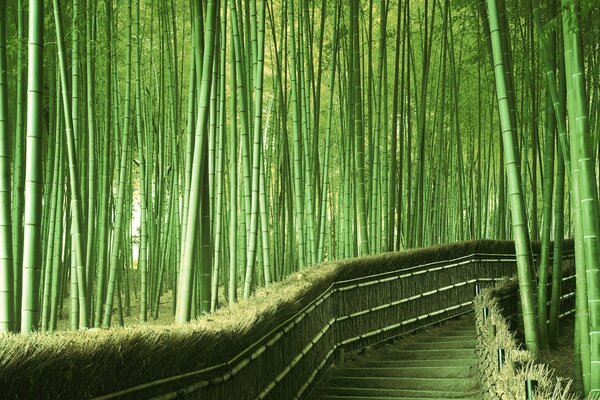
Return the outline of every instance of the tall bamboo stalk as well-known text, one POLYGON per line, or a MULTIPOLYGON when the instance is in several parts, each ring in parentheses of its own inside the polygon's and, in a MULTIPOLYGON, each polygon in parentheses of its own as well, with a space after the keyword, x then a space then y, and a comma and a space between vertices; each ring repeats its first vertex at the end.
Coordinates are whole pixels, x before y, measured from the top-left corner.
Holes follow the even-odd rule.
POLYGON ((11 171, 10 142, 8 98, 7 58, 6 49, 6 5, 4 1, 0 6, 0 332, 9 332, 15 329, 14 296, 13 263, 11 207, 11 171))
POLYGON ((508 196, 511 207, 511 214, 512 226, 514 234, 522 312, 524 322, 526 346, 536 357, 540 354, 535 312, 532 293, 536 288, 532 288, 531 261, 529 237, 527 229, 527 221, 522 191, 521 176, 518 157, 518 144, 515 140, 514 132, 516 128, 511 117, 511 99, 509 86, 510 82, 506 80, 506 69, 511 67, 505 65, 506 55, 508 51, 503 45, 497 0, 488 0, 487 4, 492 44, 496 88, 504 148, 505 166, 508 182, 508 196))

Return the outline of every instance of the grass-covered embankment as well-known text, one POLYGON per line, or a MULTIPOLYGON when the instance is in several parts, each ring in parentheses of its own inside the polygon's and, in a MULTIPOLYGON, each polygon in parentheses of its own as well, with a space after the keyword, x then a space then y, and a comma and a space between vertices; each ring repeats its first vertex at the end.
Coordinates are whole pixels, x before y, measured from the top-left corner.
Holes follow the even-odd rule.
MULTIPOLYGON (((571 390, 572 380, 556 375, 551 365, 544 364, 542 360, 536 360, 532 353, 523 349, 518 337, 517 327, 519 323, 518 294, 518 283, 516 279, 508 279, 493 288, 488 288, 475 298, 475 321, 477 332, 477 351, 480 376, 483 387, 490 399, 505 399, 526 400, 526 380, 537 381, 533 399, 542 399, 571 400, 579 399, 571 390), (499 350, 504 350, 504 359, 500 354, 499 350)), ((566 295, 566 300, 561 303, 561 313, 566 316, 574 307, 574 298, 566 295)), ((573 279, 569 279, 563 286, 563 296, 574 291, 573 279)), ((574 273, 572 266, 564 269, 563 276, 569 276, 574 273)))
MULTIPOLYGON (((294 370, 298 382, 292 381, 291 374, 282 379, 284 389, 295 393, 333 345, 343 339, 342 332, 347 335, 358 335, 374 326, 386 326, 398 321, 402 310, 389 308, 370 317, 349 319, 319 337, 325 325, 342 310, 364 309, 389 302, 389 296, 401 296, 396 285, 369 289, 369 293, 345 291, 339 298, 328 297, 317 310, 284 333, 276 329, 294 317, 335 283, 408 268, 432 262, 448 260, 477 253, 514 254, 514 244, 507 241, 474 241, 327 263, 308 268, 283 281, 257 291, 253 297, 229 308, 225 308, 187 325, 147 326, 50 334, 38 333, 26 336, 2 335, 0 350, 0 390, 10 398, 89 398, 172 376, 208 368, 205 372, 193 375, 176 385, 214 377, 217 383, 228 377, 227 385, 212 385, 214 398, 252 398, 274 379, 313 338, 319 336, 318 348, 308 352, 294 370), (260 339, 272 331, 285 337, 268 345, 260 339), (232 378, 231 370, 245 360, 249 364, 232 378)), ((428 274, 422 274, 403 289, 404 295, 447 285, 446 281, 452 275, 443 270, 428 274)), ((459 281, 497 266, 477 265, 470 270, 463 268, 457 271, 459 281)), ((465 285, 461 296, 471 298, 473 288, 465 285)), ((169 384, 160 387, 160 391, 165 391, 169 384)), ((414 307, 426 307, 424 302, 414 307)), ((504 268, 497 267, 496 274, 504 268)))

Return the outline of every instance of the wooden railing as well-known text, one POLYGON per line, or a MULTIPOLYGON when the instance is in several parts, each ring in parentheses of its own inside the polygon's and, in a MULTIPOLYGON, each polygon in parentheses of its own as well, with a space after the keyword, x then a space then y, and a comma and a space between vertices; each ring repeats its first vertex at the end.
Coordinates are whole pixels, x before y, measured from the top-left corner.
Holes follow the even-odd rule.
MULTIPOLYGON (((387 261, 391 264, 388 271, 349 279, 342 274, 343 279, 336 280, 299 311, 231 359, 203 369, 146 383, 103 396, 97 399, 137 398, 173 399, 177 398, 200 399, 304 399, 321 374, 331 363, 337 351, 358 349, 472 311, 473 298, 478 290, 502 278, 516 274, 516 261, 514 255, 477 253, 403 268, 401 264, 394 265, 393 254, 387 261)), ((564 260, 572 260, 572 253, 565 252, 564 260)))

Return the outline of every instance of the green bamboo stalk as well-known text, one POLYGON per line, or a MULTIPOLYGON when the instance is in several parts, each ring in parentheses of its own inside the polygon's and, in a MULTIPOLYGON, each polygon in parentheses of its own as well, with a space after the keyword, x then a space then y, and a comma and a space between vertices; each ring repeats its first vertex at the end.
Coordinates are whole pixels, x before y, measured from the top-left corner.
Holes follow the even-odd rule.
MULTIPOLYGON (((591 381, 590 327, 587 288, 586 263, 581 205, 580 177, 581 168, 578 162, 573 162, 571 166, 571 202, 573 233, 575 244, 576 290, 576 332, 575 343, 576 347, 575 356, 576 371, 575 384, 579 390, 587 393, 590 389, 591 381)), ((567 106, 570 110, 574 103, 574 91, 569 89, 569 82, 573 69, 572 44, 565 24, 563 21, 563 42, 565 83, 561 88, 566 94, 561 93, 562 96, 567 98, 567 106)), ((571 139, 570 153, 571 159, 578 160, 577 149, 571 139)), ((568 112, 569 126, 576 126, 575 112, 568 112)))
MULTIPOLYGON (((125 226, 124 221, 124 215, 125 189, 127 182, 127 164, 129 163, 130 131, 131 73, 132 49, 132 0, 128 0, 128 19, 127 17, 128 34, 126 68, 126 79, 124 111, 124 122, 122 132, 119 174, 115 208, 115 221, 113 231, 113 240, 111 248, 107 293, 102 324, 106 328, 110 327, 112 316, 112 308, 116 282, 120 280, 118 266, 120 253, 122 249, 123 243, 122 237, 125 226)), ((118 300, 120 300, 120 294, 117 292, 118 300)))
MULTIPOLYGON (((204 39, 204 53, 202 65, 202 73, 201 90, 199 95, 198 114, 192 166, 192 174, 190 184, 190 190, 186 232, 182 239, 182 252, 178 290, 178 295, 176 315, 176 322, 181 324, 189 321, 191 316, 192 292, 193 260, 196 243, 196 234, 198 226, 198 213, 201 202, 201 179, 204 140, 201 139, 206 136, 206 129, 212 72, 212 65, 214 49, 216 10, 218 10, 218 1, 209 0, 207 4, 207 15, 204 39)), ((195 2, 195 7, 200 7, 195 2)))
POLYGON ((21 311, 21 333, 29 333, 37 329, 39 318, 40 297, 39 292, 42 242, 41 244, 42 174, 42 141, 43 85, 43 2, 39 0, 30 0, 29 5, 29 30, 28 65, 27 123, 25 186, 24 230, 23 267, 23 287, 21 311))
MULTIPOLYGON (((552 287, 551 304, 549 314, 549 343, 552 347, 556 347, 558 340, 558 332, 560 308, 560 302, 562 279, 562 268, 561 264, 558 260, 562 254, 563 241, 562 240, 565 234, 564 224, 565 224, 564 196, 565 188, 565 173, 568 177, 571 173, 566 171, 566 162, 563 156, 565 149, 560 148, 562 145, 558 136, 557 137, 556 171, 554 216, 555 225, 552 278, 552 287)), ((563 119, 566 115, 566 99, 567 95, 566 90, 565 62, 564 57, 557 57, 559 70, 559 91, 560 113, 563 119)), ((554 0, 553 14, 558 0, 554 0)), ((566 121, 564 119, 562 125, 564 126, 566 121)), ((579 364, 579 358, 576 363, 579 364)))
POLYGON ((354 100, 353 104, 354 106, 355 130, 354 136, 355 142, 355 161, 356 173, 355 177, 356 187, 359 240, 360 254, 365 255, 369 254, 369 248, 366 201, 365 184, 365 149, 364 130, 360 78, 360 52, 359 29, 359 2, 356 0, 352 0, 350 6, 350 25, 352 33, 352 76, 354 100))
MULTIPOLYGON (((87 231, 85 264, 87 267, 86 275, 87 291, 91 298, 93 290, 93 282, 95 262, 96 240, 97 169, 96 156, 96 137, 97 133, 95 104, 95 42, 93 32, 93 24, 95 12, 95 4, 90 0, 86 0, 86 87, 87 91, 86 102, 88 144, 87 183, 88 187, 87 191, 88 195, 87 204, 87 231)), ((91 316, 92 300, 88 307, 91 316)))
MULTIPOLYGON (((217 121, 218 149, 216 167, 216 183, 215 226, 215 235, 211 295, 211 312, 217 308, 218 280, 220 271, 223 277, 223 281, 224 287, 227 287, 227 282, 228 270, 222 269, 220 270, 219 265, 224 265, 225 241, 225 234, 223 229, 225 217, 223 207, 227 205, 226 200, 225 176, 226 142, 227 137, 226 126, 226 63, 225 63, 227 47, 226 3, 224 3, 223 15, 220 18, 219 36, 220 50, 220 59, 218 75, 218 92, 217 96, 218 108, 217 121)), ((229 294, 227 290, 224 290, 225 298, 229 294)))
POLYGON ((571 153, 571 160, 579 166, 579 185, 581 210, 582 240, 584 249, 587 284, 587 300, 589 307, 589 334, 590 348, 582 348, 582 359, 585 352, 589 352, 591 365, 589 386, 586 381, 586 365, 583 365, 584 381, 586 395, 600 395, 600 240, 599 236, 600 232, 597 185, 596 180, 595 162, 592 150, 592 138, 589 122, 588 99, 586 95, 585 70, 583 63, 580 17, 573 1, 563 0, 563 33, 567 71, 568 110, 572 118, 571 153))
MULTIPOLYGON (((57 219, 62 219, 64 215, 58 215, 58 203, 64 200, 58 197, 59 190, 63 188, 58 187, 62 178, 58 173, 62 173, 63 155, 63 144, 61 132, 57 129, 54 139, 56 149, 54 153, 51 183, 50 210, 48 217, 48 232, 44 266, 44 275, 41 326, 42 331, 49 331, 51 308, 52 291, 58 290, 52 286, 55 282, 53 279, 54 273, 54 268, 58 266, 53 257, 56 254, 54 246, 62 240, 62 231, 56 229, 57 225, 57 219), (60 237, 57 242, 56 236, 60 237)), ((56 103, 60 103, 60 95, 57 93, 56 103)), ((60 126, 59 122, 56 127, 60 126)), ((58 119, 60 123, 60 115, 58 119)))
MULTIPOLYGON (((548 342, 551 348, 556 349, 559 341, 559 327, 560 301, 562 281, 562 266, 560 260, 562 259, 563 249, 564 225, 564 198, 565 168, 562 153, 559 149, 556 155, 556 168, 554 201, 554 222, 555 220, 552 272, 551 298, 549 314, 548 337, 548 342)), ((557 137, 557 146, 560 144, 557 137)))
POLYGON ((57 178, 56 208, 54 225, 50 227, 54 232, 54 242, 51 246, 51 265, 48 265, 52 272, 51 278, 48 331, 52 332, 56 330, 59 316, 59 310, 61 299, 62 281, 61 279, 66 271, 63 267, 63 261, 61 257, 63 251, 62 246, 65 226, 63 221, 64 215, 64 196, 65 186, 64 182, 65 178, 64 167, 64 140, 63 135, 58 134, 56 140, 59 144, 57 151, 58 155, 57 178))
POLYGON ((290 45, 290 58, 289 62, 290 68, 291 100, 293 137, 294 147, 293 156, 294 168, 294 205, 297 248, 299 268, 303 268, 306 264, 305 234, 304 225, 304 207, 302 170, 303 172, 301 161, 303 157, 301 142, 301 126, 300 99, 297 79, 298 73, 296 44, 294 7, 291 2, 288 6, 289 41, 290 45))
MULTIPOLYGON (((539 264, 538 293, 538 325, 540 344, 545 349, 548 345, 548 331, 547 327, 548 313, 547 303, 548 299, 548 292, 547 285, 550 260, 550 237, 552 221, 552 202, 554 175, 554 163, 556 120, 556 116, 554 112, 550 107, 551 100, 547 98, 546 116, 547 120, 546 131, 544 137, 544 161, 543 172, 544 176, 543 189, 543 212, 542 221, 541 252, 539 264)), ((555 41, 554 36, 550 41, 553 53, 555 41)), ((561 237, 555 240, 562 240, 562 234, 561 237)))
POLYGON ((112 0, 105 0, 105 30, 107 51, 106 53, 104 118, 102 154, 100 160, 101 164, 100 169, 101 182, 99 192, 100 199, 98 217, 98 238, 96 280, 94 326, 99 327, 102 323, 102 319, 104 307, 104 301, 106 293, 106 283, 107 277, 109 229, 109 202, 111 194, 110 185, 110 158, 112 122, 111 116, 112 110, 112 51, 110 51, 112 44, 112 0))
POLYGON ((61 12, 58 0, 54 0, 54 12, 58 49, 62 95, 62 100, 65 123, 66 142, 68 151, 69 173, 72 221, 71 239, 74 246, 74 260, 77 278, 71 280, 76 282, 77 286, 79 313, 79 328, 87 328, 89 323, 88 312, 88 304, 87 287, 85 279, 86 273, 84 254, 85 245, 84 240, 83 217, 79 177, 74 130, 73 131, 74 122, 72 118, 72 114, 70 90, 68 84, 66 63, 64 53, 64 40, 62 30, 61 12))
POLYGON ((341 12, 341 5, 337 2, 333 25, 332 57, 329 83, 327 120, 326 135, 323 166, 321 210, 319 225, 319 238, 317 248, 317 261, 322 262, 324 259, 325 233, 325 224, 327 217, 327 194, 329 190, 329 164, 331 145, 331 136, 333 120, 335 79, 335 72, 337 65, 337 59, 339 48, 339 16, 341 12))
POLYGON ((10 142, 8 98, 8 89, 6 41, 6 2, 1 2, 0 7, 0 332, 9 332, 15 330, 14 293, 13 268, 12 228, 11 213, 11 169, 10 142))
MULTIPOLYGON (((242 153, 242 184, 243 188, 242 197, 246 211, 244 225, 246 229, 245 235, 248 236, 251 223, 251 212, 252 180, 251 176, 252 170, 252 165, 250 145, 251 139, 250 117, 250 112, 252 105, 252 98, 251 94, 252 80, 251 66, 253 62, 250 43, 251 39, 249 30, 251 26, 242 24, 243 17, 238 17, 238 13, 242 6, 235 6, 235 0, 229 0, 232 31, 233 48, 235 53, 236 66, 235 71, 236 75, 236 89, 239 102, 239 117, 241 124, 241 134, 240 138, 242 153), (246 45, 244 45, 244 26, 246 29, 246 45)), ((246 265, 247 249, 248 244, 246 239, 238 241, 241 251, 242 265, 246 265)), ((249 12, 249 4, 246 2, 246 16, 249 22, 250 17, 249 12)))
POLYGON ((525 338, 527 349, 533 353, 536 358, 539 354, 539 343, 537 331, 535 312, 532 293, 534 289, 532 287, 530 247, 527 226, 518 159, 518 145, 514 140, 514 128, 511 113, 510 98, 506 76, 505 55, 503 51, 502 35, 500 24, 497 0, 487 0, 494 63, 495 67, 496 88, 502 133, 502 140, 504 144, 505 167, 508 180, 508 195, 511 206, 511 215, 517 260, 520 294, 525 332, 525 338))
MULTIPOLYGON (((237 206, 238 180, 237 155, 238 151, 237 130, 237 117, 235 112, 237 103, 237 91, 233 89, 231 97, 231 123, 228 140, 229 146, 229 208, 230 212, 229 231, 229 257, 228 280, 228 297, 230 305, 237 301, 237 252, 238 228, 237 224, 238 218, 237 206)), ((236 62, 236 56, 233 44, 233 35, 231 35, 231 42, 230 51, 232 68, 235 68, 236 62)), ((237 87, 237 74, 233 73, 231 77, 232 87, 237 87)), ((231 29, 234 29, 232 25, 231 29)))
MULTIPOLYGON (((304 184, 304 222, 306 226, 305 247, 306 252, 305 256, 307 265, 311 265, 315 263, 316 251, 316 247, 314 219, 314 200, 316 196, 314 195, 315 187, 319 190, 315 184, 314 165, 315 163, 311 157, 314 153, 313 146, 311 142, 313 130, 311 125, 310 108, 310 86, 313 81, 311 54, 309 49, 307 49, 307 42, 311 39, 304 39, 310 36, 306 21, 307 17, 307 2, 300 4, 298 15, 298 52, 297 56, 298 78, 297 82, 298 88, 298 101, 300 108, 301 138, 302 154, 303 158, 302 167, 302 176, 304 184)), ((318 162, 318 153, 315 158, 318 162)))
POLYGON ((135 8, 136 44, 135 65, 135 106, 136 122, 137 144, 140 181, 140 243, 138 257, 138 269, 140 277, 140 319, 143 323, 147 321, 148 309, 147 305, 148 297, 147 289, 148 261, 148 207, 146 160, 144 153, 144 139, 141 100, 142 102, 141 79, 141 54, 142 50, 140 24, 140 0, 137 0, 135 8))
POLYGON ((26 67, 24 50, 26 45, 25 30, 25 5, 23 0, 17 0, 17 68, 16 97, 15 128, 14 132, 13 153, 14 160, 13 164, 12 203, 12 215, 13 275, 15 330, 20 327, 22 283, 23 232, 24 192, 25 131, 26 105, 26 67))
POLYGON ((256 57, 256 63, 254 79, 254 97, 253 101, 254 107, 253 142, 253 148, 252 159, 253 163, 252 174, 252 198, 250 214, 250 225, 248 243, 248 252, 244 285, 244 298, 248 297, 252 289, 252 279, 256 264, 256 253, 258 237, 258 212, 260 196, 259 195, 259 183, 261 170, 260 155, 262 143, 262 113, 263 103, 264 69, 265 26, 266 2, 263 0, 261 2, 258 20, 258 47, 256 57))

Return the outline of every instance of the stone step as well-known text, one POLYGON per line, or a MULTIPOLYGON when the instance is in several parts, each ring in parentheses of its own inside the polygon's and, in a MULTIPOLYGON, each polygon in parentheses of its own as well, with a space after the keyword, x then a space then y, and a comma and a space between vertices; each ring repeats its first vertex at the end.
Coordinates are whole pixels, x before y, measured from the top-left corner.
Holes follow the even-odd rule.
POLYGON ((459 342, 466 341, 476 341, 476 337, 475 334, 468 334, 464 335, 442 336, 422 336, 422 341, 433 342, 451 342, 455 341, 459 342))
MULTIPOLYGON (((327 395, 320 398, 326 400, 419 400, 442 399, 448 399, 443 393, 440 397, 418 397, 420 398, 412 397, 407 397, 403 396, 399 397, 395 396, 336 396, 331 396, 327 395)), ((466 397, 461 397, 455 398, 462 400, 481 400, 481 397, 476 397, 469 395, 466 397)))
POLYGON ((328 388, 326 392, 320 399, 331 399, 336 397, 350 399, 398 399, 415 398, 424 399, 471 399, 478 398, 479 394, 476 390, 468 391, 427 390, 403 389, 385 389, 363 388, 346 388, 342 387, 336 388, 328 388))
POLYGON ((474 327, 469 329, 457 329, 445 331, 443 336, 449 337, 447 336, 466 336, 470 335, 471 337, 475 337, 475 331, 474 327))
POLYGON ((417 367, 430 367, 432 364, 437 365, 442 365, 447 367, 458 366, 467 366, 471 367, 476 365, 476 359, 471 357, 466 358, 442 359, 412 360, 373 360, 373 359, 363 362, 364 367, 396 368, 417 367))
MULTIPOLYGON (((445 394, 440 394, 440 397, 416 397, 408 396, 410 397, 402 396, 357 396, 353 395, 349 396, 337 396, 335 395, 331 396, 327 395, 320 398, 323 400, 419 400, 442 399, 448 399, 445 394)), ((469 393, 466 397, 459 397, 455 399, 464 400, 480 400, 483 399, 479 396, 473 396, 469 393)))
POLYGON ((424 350, 435 349, 471 349, 475 348, 475 340, 447 341, 429 341, 425 338, 419 342, 407 343, 403 345, 401 344, 399 348, 404 349, 424 350))
POLYGON ((399 367, 375 367, 341 368, 336 369, 333 376, 358 377, 394 377, 417 378, 467 378, 471 377, 471 366, 445 366, 399 367))
POLYGON ((391 351, 385 355, 385 359, 402 360, 414 359, 419 360, 440 360, 458 358, 475 358, 475 353, 473 348, 468 349, 435 349, 395 350, 391 351))
POLYGON ((482 400, 482 395, 479 383, 474 372, 477 367, 477 361, 475 353, 476 340, 473 320, 463 318, 449 322, 442 326, 389 343, 385 346, 372 348, 348 364, 332 370, 324 381, 321 389, 313 399, 328 400, 414 400, 445 399, 482 400))
POLYGON ((359 388, 388 389, 429 390, 433 388, 444 391, 467 392, 474 391, 477 387, 477 383, 471 378, 419 378, 397 377, 382 377, 334 376, 330 382, 330 387, 359 388))

